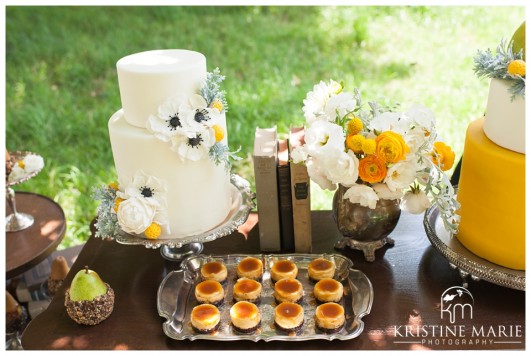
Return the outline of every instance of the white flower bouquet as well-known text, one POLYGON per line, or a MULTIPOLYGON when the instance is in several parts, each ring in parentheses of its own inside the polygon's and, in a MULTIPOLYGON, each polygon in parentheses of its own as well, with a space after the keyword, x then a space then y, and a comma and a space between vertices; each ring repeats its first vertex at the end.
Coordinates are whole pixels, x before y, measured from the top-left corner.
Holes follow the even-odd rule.
POLYGON ((331 80, 327 83, 322 81, 314 86, 305 99, 303 109, 307 125, 304 145, 294 150, 292 156, 293 164, 302 163, 306 165, 311 179, 323 189, 335 190, 338 184, 348 188, 343 197, 355 203, 374 209, 379 199, 402 199, 401 208, 409 212, 420 214, 433 204, 437 204, 446 227, 449 231, 456 232, 459 218, 456 212, 459 206, 455 198, 454 190, 445 171, 453 166, 455 155, 452 149, 438 139, 435 127, 435 116, 429 109, 416 104, 405 111, 392 111, 375 102, 368 102, 367 107, 362 102, 360 93, 356 88, 351 92, 345 91, 343 84, 331 80))

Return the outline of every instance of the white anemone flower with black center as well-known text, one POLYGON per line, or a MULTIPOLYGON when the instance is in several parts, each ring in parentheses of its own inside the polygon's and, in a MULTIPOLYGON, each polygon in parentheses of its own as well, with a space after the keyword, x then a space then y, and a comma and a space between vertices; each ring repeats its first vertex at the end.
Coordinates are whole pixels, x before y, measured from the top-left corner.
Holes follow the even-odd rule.
POLYGON ((120 187, 124 187, 123 192, 118 190, 117 196, 123 199, 128 199, 133 197, 138 198, 145 198, 149 200, 157 207, 165 206, 165 194, 167 190, 165 181, 147 174, 142 170, 140 170, 135 173, 130 182, 122 182, 119 178, 120 187))
POLYGON ((183 105, 182 110, 183 119, 188 126, 192 128, 196 131, 200 131, 200 126, 206 126, 211 127, 219 122, 220 113, 218 109, 209 107, 206 101, 202 96, 197 94, 192 94, 188 99, 186 105, 183 105))
POLYGON ((189 125, 186 124, 183 119, 182 108, 187 102, 186 96, 182 95, 176 95, 166 101, 158 108, 158 112, 156 116, 153 115, 148 118, 146 125, 147 130, 155 135, 155 137, 164 142, 169 142, 172 137, 183 133, 183 132, 189 125))
POLYGON ((201 129, 197 131, 188 131, 182 135, 178 135, 172 138, 172 145, 171 149, 178 154, 182 161, 190 160, 193 161, 198 161, 204 158, 208 157, 210 148, 215 144, 216 140, 214 130, 207 126, 201 126, 201 129))

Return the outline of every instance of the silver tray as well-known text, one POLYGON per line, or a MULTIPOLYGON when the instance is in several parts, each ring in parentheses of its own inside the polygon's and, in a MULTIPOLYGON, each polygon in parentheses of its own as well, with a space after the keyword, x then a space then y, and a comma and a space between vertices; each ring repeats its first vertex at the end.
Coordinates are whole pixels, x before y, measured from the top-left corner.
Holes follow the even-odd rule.
POLYGON ((459 270, 460 274, 464 281, 464 286, 467 287, 466 280, 469 275, 472 280, 484 280, 502 286, 514 289, 525 291, 525 271, 513 270, 490 262, 475 255, 461 244, 458 239, 453 237, 452 234, 445 229, 437 207, 433 206, 425 212, 424 225, 428 238, 436 250, 438 250, 449 262, 451 267, 459 270))
POLYGON ((172 239, 163 238, 152 240, 129 234, 122 231, 115 239, 118 243, 126 245, 143 245, 147 248, 158 248, 162 246, 166 246, 172 248, 179 248, 194 243, 202 243, 209 242, 230 234, 246 221, 250 212, 255 206, 254 200, 255 194, 251 191, 249 182, 238 175, 232 174, 230 179, 231 183, 231 192, 232 204, 229 212, 226 218, 222 222, 212 229, 200 234, 179 237, 175 235, 172 239))
POLYGON ((267 341, 277 340, 292 341, 300 341, 316 339, 332 340, 336 339, 345 340, 354 338, 360 335, 364 327, 363 317, 370 313, 373 301, 373 289, 370 281, 365 274, 358 270, 352 269, 353 262, 341 255, 294 254, 290 255, 250 255, 262 260, 264 267, 260 308, 261 316, 261 325, 258 330, 251 334, 241 334, 233 330, 230 321, 229 311, 233 303, 233 286, 236 280, 236 266, 241 260, 249 255, 199 256, 190 257, 182 262, 180 270, 170 272, 161 283, 158 292, 157 304, 159 315, 166 319, 162 326, 165 334, 172 339, 181 340, 188 339, 192 340, 205 339, 224 341, 238 340, 267 341), (327 334, 316 329, 314 321, 314 312, 317 304, 313 296, 313 284, 308 280, 307 267, 310 261, 318 257, 322 257, 336 262, 336 274, 334 278, 344 284, 344 294, 342 302, 345 312, 346 322, 344 327, 336 333, 327 334), (287 334, 276 330, 273 324, 275 303, 273 295, 273 285, 270 279, 270 268, 278 259, 289 259, 299 267, 298 279, 303 286, 303 300, 301 304, 304 310, 304 323, 301 331, 296 334, 287 334), (218 331, 213 334, 199 334, 193 331, 190 322, 190 313, 193 307, 197 305, 194 294, 195 284, 201 281, 199 270, 203 264, 213 260, 222 261, 228 267, 228 282, 224 285, 225 293, 224 304, 219 308, 221 313, 221 323, 218 331))

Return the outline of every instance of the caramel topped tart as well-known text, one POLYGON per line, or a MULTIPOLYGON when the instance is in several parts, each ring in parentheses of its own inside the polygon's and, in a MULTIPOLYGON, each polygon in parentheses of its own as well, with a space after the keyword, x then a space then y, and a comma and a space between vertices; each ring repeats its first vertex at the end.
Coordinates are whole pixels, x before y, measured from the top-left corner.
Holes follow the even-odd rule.
POLYGON ((277 303, 286 302, 292 302, 297 303, 302 301, 303 293, 303 289, 302 285, 298 280, 294 279, 282 279, 275 283, 274 290, 274 296, 277 303))
POLYGON ((282 302, 275 308, 274 319, 274 323, 276 327, 282 331, 287 332, 297 332, 302 327, 304 320, 304 312, 303 308, 299 305, 294 303, 288 302, 282 302))
POLYGON ((237 267, 237 277, 246 277, 252 279, 258 280, 262 278, 263 272, 263 265, 262 261, 256 258, 252 257, 247 257, 240 261, 237 267))
POLYGON ((259 327, 261 320, 260 310, 258 308, 255 304, 245 301, 239 301, 232 306, 230 310, 230 316, 233 328, 238 332, 243 333, 250 333, 255 331, 259 327))
POLYGON ((203 280, 215 280, 221 283, 223 283, 226 281, 228 273, 226 266, 222 262, 216 261, 212 261, 204 264, 201 268, 201 275, 203 280))
POLYGON ((317 328, 323 331, 328 333, 335 332, 339 331, 345 324, 345 319, 344 308, 340 305, 336 303, 329 302, 318 306, 315 311, 315 320, 317 328))
POLYGON ((280 260, 275 262, 270 271, 271 279, 275 282, 281 279, 286 278, 296 278, 298 274, 298 269, 297 265, 293 262, 289 260, 280 260))

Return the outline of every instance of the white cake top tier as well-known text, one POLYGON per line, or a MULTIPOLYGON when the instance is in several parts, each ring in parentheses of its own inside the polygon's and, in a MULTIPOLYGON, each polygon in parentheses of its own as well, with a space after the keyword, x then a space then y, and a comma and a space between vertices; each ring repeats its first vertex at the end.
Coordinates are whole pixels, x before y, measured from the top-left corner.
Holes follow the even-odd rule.
POLYGON ((207 71, 205 56, 199 52, 177 49, 157 50, 136 53, 122 58, 116 63, 122 106, 126 121, 133 126, 144 128, 150 115, 155 115, 158 111, 159 106, 171 97, 178 94, 190 95, 198 92, 206 77, 207 71))
POLYGON ((521 153, 525 153, 525 100, 520 96, 515 96, 513 100, 508 90, 511 85, 511 81, 494 78, 491 82, 490 86, 484 125, 484 131, 487 137, 498 145, 513 151, 521 153))

